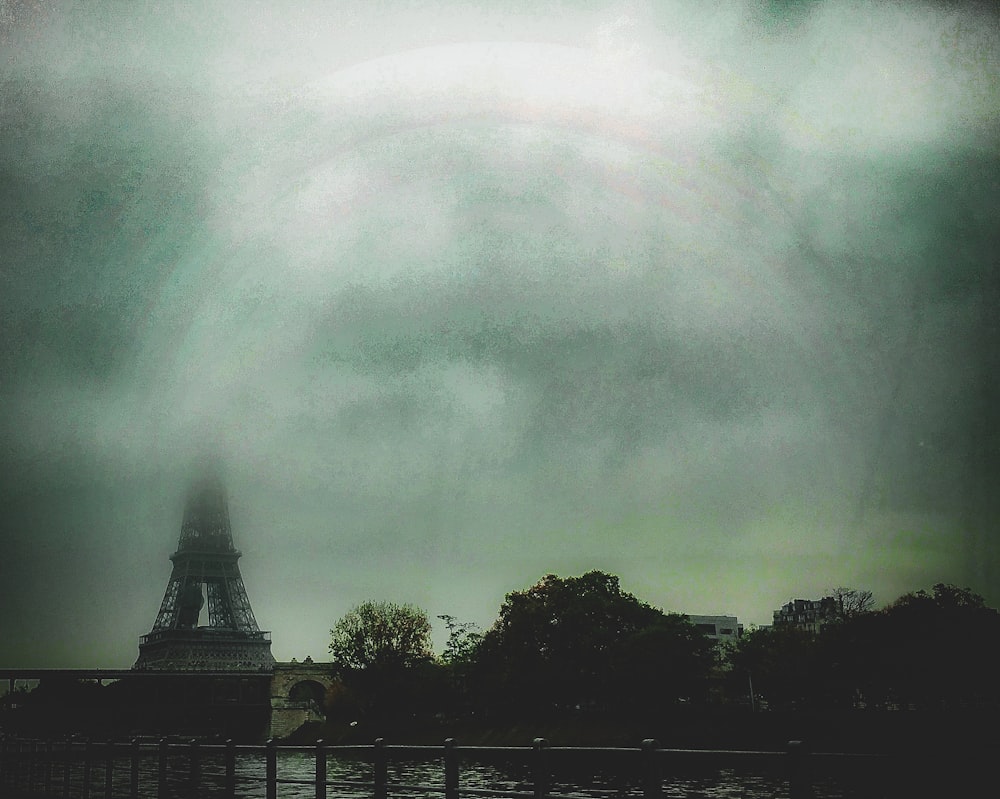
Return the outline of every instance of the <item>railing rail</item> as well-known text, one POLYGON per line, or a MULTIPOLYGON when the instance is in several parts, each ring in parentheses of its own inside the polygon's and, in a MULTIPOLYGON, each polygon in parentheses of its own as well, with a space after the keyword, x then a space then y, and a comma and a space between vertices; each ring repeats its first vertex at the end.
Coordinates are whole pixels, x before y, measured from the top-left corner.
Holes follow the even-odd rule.
POLYGON ((791 741, 784 751, 764 750, 664 749, 653 739, 643 740, 641 747, 550 747, 545 739, 536 737, 531 746, 459 746, 451 737, 438 746, 389 745, 377 738, 372 745, 327 745, 320 741, 311 746, 280 746, 272 740, 263 745, 236 745, 231 739, 221 744, 192 741, 185 742, 99 741, 69 739, 60 741, 0 737, 0 795, 14 799, 41 797, 45 799, 166 799, 178 796, 200 797, 200 789, 207 786, 205 760, 211 757, 213 794, 230 799, 245 795, 237 792, 240 785, 256 784, 267 799, 277 799, 279 785, 313 786, 316 799, 328 799, 330 789, 364 791, 376 799, 420 793, 440 794, 445 799, 488 796, 511 799, 591 799, 602 791, 589 789, 586 797, 563 791, 554 794, 551 783, 555 758, 565 753, 594 757, 609 756, 631 759, 628 769, 641 789, 643 799, 661 799, 667 763, 672 759, 711 759, 730 768, 748 760, 765 761, 784 772, 792 799, 811 796, 810 765, 823 757, 875 761, 885 756, 835 753, 810 753, 800 741, 791 741), (499 757, 527 769, 531 776, 529 790, 460 786, 460 760, 499 757), (437 761, 443 764, 443 781, 437 784, 397 783, 389 779, 389 763, 405 761, 437 761), (372 765, 371 780, 328 779, 328 760, 331 756, 361 758, 372 765), (314 767, 310 779, 286 776, 279 771, 280 754, 302 754, 313 757, 314 767), (237 756, 263 757, 263 775, 237 774, 237 756))

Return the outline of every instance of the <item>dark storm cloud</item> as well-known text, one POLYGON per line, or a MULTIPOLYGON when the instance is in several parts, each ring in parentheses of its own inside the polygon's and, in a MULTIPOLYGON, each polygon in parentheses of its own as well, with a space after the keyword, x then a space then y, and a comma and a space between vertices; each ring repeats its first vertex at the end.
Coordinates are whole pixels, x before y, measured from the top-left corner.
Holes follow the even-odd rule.
POLYGON ((393 599, 489 624, 503 595, 548 573, 608 568, 644 599, 684 612, 733 612, 758 623, 791 594, 814 595, 845 582, 873 588, 882 600, 938 580, 966 581, 987 594, 995 585, 997 508, 987 491, 997 467, 995 307, 1000 196, 995 119, 996 18, 962 7, 907 10, 817 2, 785 14, 779 5, 610 4, 538 15, 423 6, 372 17, 364 8, 212 4, 203 10, 84 5, 8 18, 0 172, 0 343, 4 522, 3 607, 13 609, 1 661, 126 664, 156 612, 177 534, 184 483, 196 454, 216 449, 225 461, 235 530, 250 598, 280 657, 324 654, 324 633, 339 614, 365 598, 393 599))

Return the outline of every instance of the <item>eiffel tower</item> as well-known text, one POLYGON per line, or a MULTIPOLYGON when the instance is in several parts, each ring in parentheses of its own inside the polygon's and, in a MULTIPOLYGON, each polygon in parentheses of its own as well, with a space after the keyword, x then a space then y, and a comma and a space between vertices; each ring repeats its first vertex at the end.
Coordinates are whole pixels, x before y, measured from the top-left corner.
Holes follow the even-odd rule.
POLYGON ((241 553, 235 549, 232 537, 226 494, 221 480, 214 470, 194 484, 187 501, 177 551, 170 557, 173 567, 158 614, 150 632, 140 638, 139 653, 133 670, 245 671, 272 671, 275 661, 270 649, 270 634, 260 630, 251 608, 238 566, 241 553), (207 598, 209 624, 199 627, 200 615, 207 598))

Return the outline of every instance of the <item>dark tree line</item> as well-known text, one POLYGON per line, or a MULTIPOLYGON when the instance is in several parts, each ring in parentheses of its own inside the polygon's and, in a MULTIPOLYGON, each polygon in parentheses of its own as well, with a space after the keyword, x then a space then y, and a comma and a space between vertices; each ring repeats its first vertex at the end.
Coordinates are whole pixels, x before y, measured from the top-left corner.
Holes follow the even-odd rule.
POLYGON ((720 705, 767 710, 838 710, 976 707, 1000 705, 1000 688, 994 676, 1000 663, 1000 615, 973 592, 943 584, 903 596, 882 610, 874 610, 871 592, 840 588, 834 592, 838 614, 815 635, 792 626, 751 629, 735 645, 719 649, 681 615, 662 612, 623 590, 617 577, 597 570, 578 577, 548 575, 530 588, 508 594, 492 627, 484 632, 451 616, 440 617, 450 634, 441 658, 430 652, 430 622, 419 608, 371 602, 352 611, 334 627, 331 649, 344 683, 330 699, 334 716, 466 718, 489 722, 598 715, 640 720, 665 718, 679 706, 720 705))
MULTIPOLYGON (((922 710, 1000 709, 1000 614, 972 591, 945 584, 903 595, 883 609, 875 610, 870 592, 839 588, 834 594, 837 613, 815 634, 787 625, 748 630, 734 645, 719 649, 682 615, 662 612, 623 590, 616 576, 595 570, 578 577, 547 576, 527 589, 508 593, 494 624, 484 632, 451 616, 440 616, 449 636, 442 655, 432 652, 430 619, 417 607, 370 601, 350 610, 331 630, 330 652, 340 678, 326 698, 328 721, 363 737, 413 725, 469 723, 480 728, 522 722, 581 720, 638 722, 643 729, 658 728, 671 719, 707 718, 717 710, 817 711, 922 710)), ((144 694, 148 688, 127 679, 109 686, 46 680, 30 693, 22 692, 0 699, 0 726, 16 720, 59 731, 141 729, 196 729, 250 734, 265 722, 255 709, 212 704, 219 687, 211 680, 155 684, 156 702, 144 694)))
POLYGON ((810 635, 792 627, 762 628, 748 632, 728 654, 730 694, 748 693, 751 682, 765 707, 803 709, 945 709, 1000 705, 1000 684, 996 677, 1000 663, 1000 614, 970 590, 939 583, 930 592, 920 591, 906 594, 879 611, 854 608, 820 630, 819 635, 810 635))
MULTIPOLYGON (((350 652, 363 650, 366 636, 359 630, 358 619, 366 616, 371 634, 383 635, 388 616, 376 625, 372 602, 354 609, 333 629, 331 648, 346 690, 335 698, 331 710, 344 714, 362 710, 414 714, 435 708, 448 714, 494 719, 554 717, 565 714, 623 712, 633 714, 660 712, 680 702, 702 701, 717 654, 712 645, 681 615, 664 613, 622 590, 617 577, 594 570, 579 577, 561 578, 549 574, 529 589, 508 593, 495 624, 485 633, 450 616, 441 617, 450 635, 442 658, 431 656, 427 637, 414 644, 409 656, 398 656, 393 664, 362 663, 350 652), (413 694, 404 701, 398 687, 406 685, 413 694)), ((411 607, 394 618, 406 628, 430 629, 422 612, 411 607)))

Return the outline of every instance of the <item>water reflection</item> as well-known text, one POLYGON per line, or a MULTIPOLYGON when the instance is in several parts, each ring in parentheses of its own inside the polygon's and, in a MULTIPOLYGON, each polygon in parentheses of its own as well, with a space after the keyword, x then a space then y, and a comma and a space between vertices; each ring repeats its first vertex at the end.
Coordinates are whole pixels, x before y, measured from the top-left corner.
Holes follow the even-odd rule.
MULTIPOLYGON (((788 785, 784 774, 762 774, 731 769, 702 769, 694 773, 669 774, 664 777, 662 789, 664 799, 700 797, 708 798, 777 799, 788 796, 788 785)), ((584 779, 577 773, 572 778, 556 773, 550 785, 550 792, 553 797, 572 795, 598 799, 629 799, 642 797, 642 787, 634 770, 595 769, 584 779)), ((395 761, 388 766, 389 795, 419 799, 439 799, 443 798, 444 771, 442 762, 395 761), (396 787, 405 785, 426 787, 403 789, 396 787)), ((522 764, 492 764, 462 760, 459 774, 459 790, 470 789, 504 792, 532 792, 531 772, 522 764)), ((279 784, 278 796, 284 799, 314 799, 315 760, 312 756, 299 753, 283 753, 278 764, 279 778, 301 780, 303 784, 279 784)), ((843 784, 828 778, 819 778, 814 785, 815 799, 866 799, 886 796, 871 786, 843 784)), ((327 778, 330 783, 362 781, 369 782, 374 778, 371 763, 328 757, 327 778)), ((342 787, 330 785, 327 796, 345 799, 366 799, 372 796, 371 788, 342 787)), ((258 759, 240 765, 237 772, 263 780, 263 763, 258 759)), ((242 797, 263 797, 263 781, 253 786, 244 782, 242 797)))
MULTIPOLYGON (((701 797, 753 799, 778 799, 789 796, 785 773, 751 768, 722 768, 676 764, 663 772, 662 799, 701 797)), ((553 797, 580 796, 590 799, 637 799, 643 795, 636 762, 601 763, 587 762, 565 763, 553 758, 550 793, 553 797)), ((225 771, 223 751, 203 748, 194 772, 187 753, 171 752, 167 759, 164 799, 188 799, 193 796, 208 799, 225 796, 225 771)), ((388 766, 389 796, 393 799, 443 799, 444 773, 443 761, 391 760, 388 766)), ((530 794, 534 786, 530 769, 522 763, 486 763, 462 759, 459 771, 459 791, 522 792, 530 794)), ((836 776, 816 774, 812 780, 815 799, 885 799, 896 796, 876 774, 841 769, 836 776)), ((55 763, 48 777, 52 796, 105 796, 109 780, 105 762, 97 761, 88 768, 81 762, 55 763)), ((372 796, 373 766, 365 760, 327 754, 327 797, 340 799, 368 799, 372 796)), ((315 754, 278 750, 278 796, 282 799, 315 799, 315 754)), ((265 762, 262 753, 238 753, 236 760, 236 795, 242 799, 256 799, 265 797, 265 762)), ((139 760, 140 797, 158 797, 159 769, 155 752, 139 760)), ((112 761, 110 780, 112 799, 126 799, 130 794, 130 770, 127 758, 112 761)), ((26 790, 28 773, 21 771, 14 779, 5 785, 26 790)), ((45 774, 36 771, 30 780, 37 791, 45 782, 45 774)))

